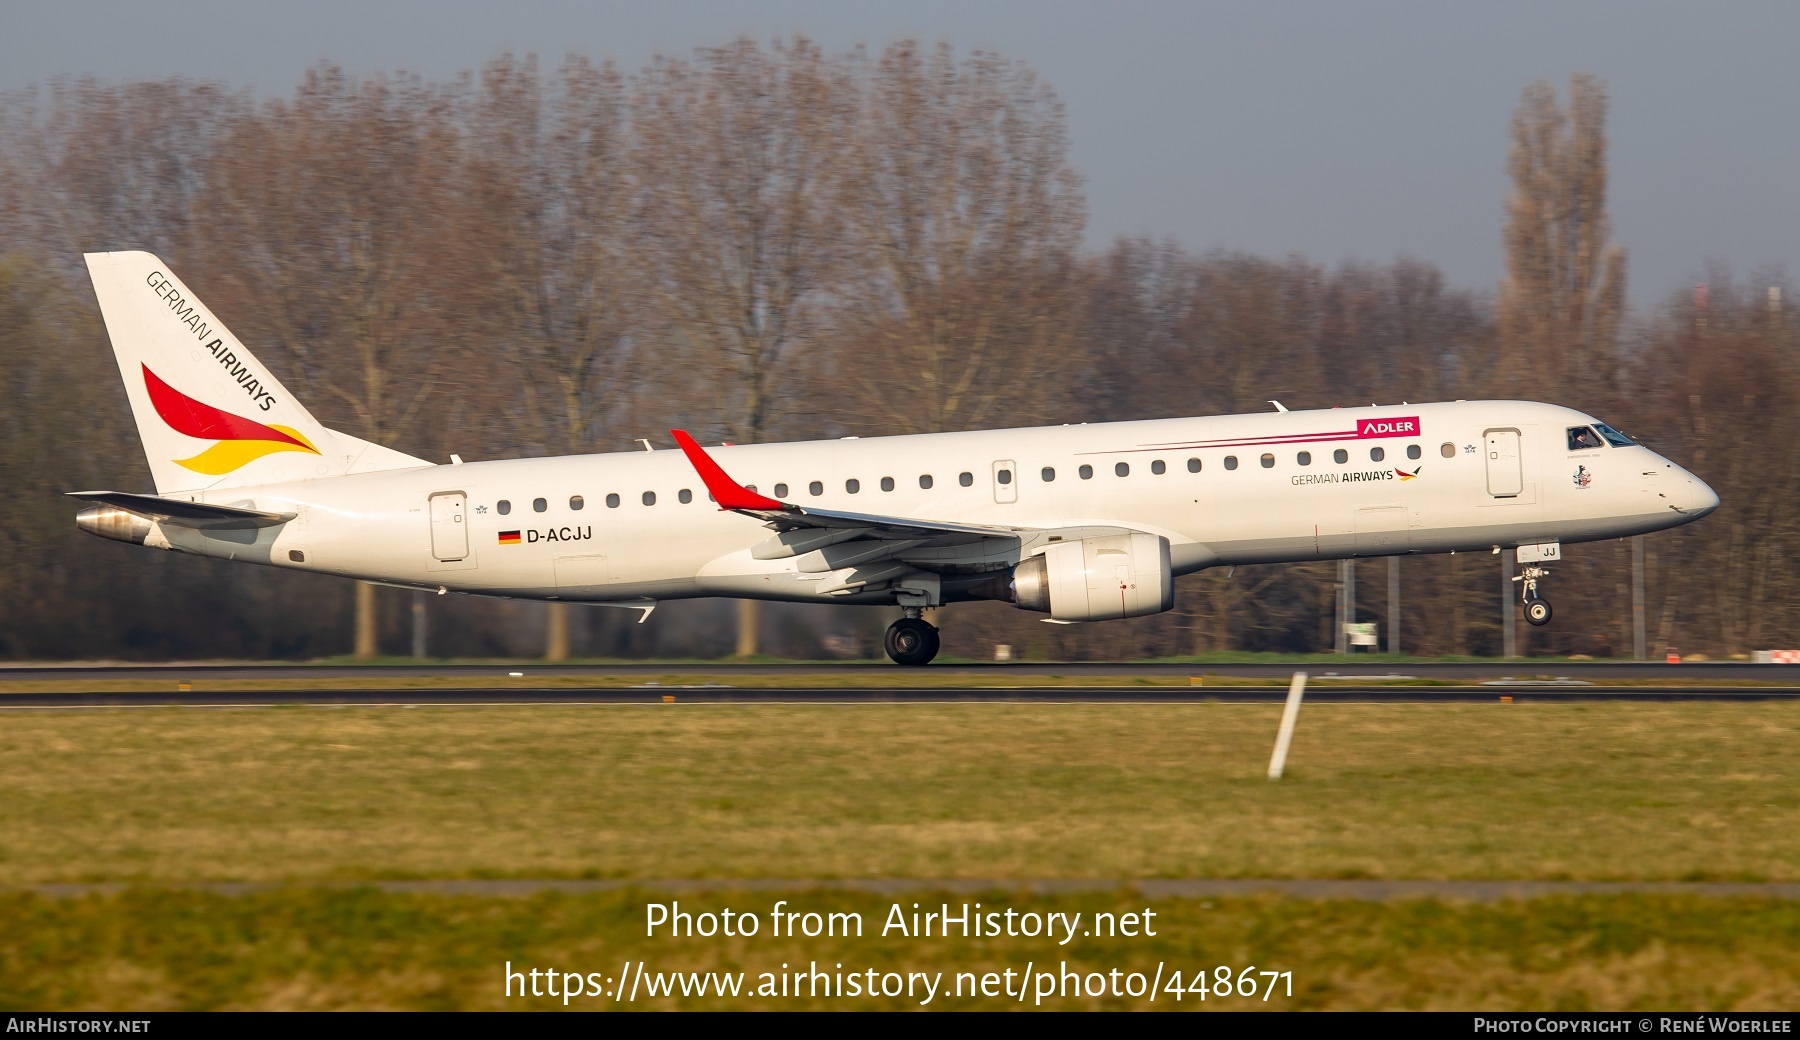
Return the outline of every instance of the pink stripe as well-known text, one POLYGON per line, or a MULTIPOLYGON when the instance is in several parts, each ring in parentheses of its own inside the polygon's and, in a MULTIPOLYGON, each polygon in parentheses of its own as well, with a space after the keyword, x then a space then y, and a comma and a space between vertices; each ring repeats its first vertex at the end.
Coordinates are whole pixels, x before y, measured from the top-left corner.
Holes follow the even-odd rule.
POLYGON ((1092 455, 1199 449, 1326 443, 1347 440, 1379 439, 1421 436, 1421 430, 1418 416, 1358 420, 1357 429, 1305 434, 1293 434, 1258 438, 1206 440, 1186 442, 1165 442, 1145 447, 1079 453, 1085 455, 1092 455))
POLYGON ((1185 442, 1160 442, 1149 447, 1186 447, 1231 446, 1246 444, 1289 442, 1309 440, 1355 439, 1358 435, 1355 430, 1341 430, 1318 433, 1290 434, 1259 438, 1205 440, 1185 442))

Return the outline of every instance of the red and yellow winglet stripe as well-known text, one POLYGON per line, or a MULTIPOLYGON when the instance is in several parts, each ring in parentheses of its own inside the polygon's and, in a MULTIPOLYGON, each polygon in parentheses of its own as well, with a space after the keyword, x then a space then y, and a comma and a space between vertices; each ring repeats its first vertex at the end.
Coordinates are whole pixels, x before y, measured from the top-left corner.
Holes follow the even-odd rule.
POLYGON ((151 402, 157 413, 170 428, 186 436, 218 442, 192 458, 174 460, 178 465, 206 475, 219 475, 231 472, 259 458, 281 451, 298 451, 320 454, 305 436, 290 427, 262 424, 193 399, 170 386, 144 365, 142 371, 151 402))

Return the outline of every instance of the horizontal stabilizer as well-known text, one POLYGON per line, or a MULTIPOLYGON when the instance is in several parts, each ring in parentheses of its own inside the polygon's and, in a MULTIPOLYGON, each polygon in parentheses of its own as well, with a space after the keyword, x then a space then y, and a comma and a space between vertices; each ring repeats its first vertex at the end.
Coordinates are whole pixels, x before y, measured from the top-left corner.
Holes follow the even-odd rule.
POLYGON ((68 496, 104 504, 164 523, 189 527, 266 527, 279 525, 295 518, 297 514, 290 512, 272 512, 113 491, 70 492, 68 496))

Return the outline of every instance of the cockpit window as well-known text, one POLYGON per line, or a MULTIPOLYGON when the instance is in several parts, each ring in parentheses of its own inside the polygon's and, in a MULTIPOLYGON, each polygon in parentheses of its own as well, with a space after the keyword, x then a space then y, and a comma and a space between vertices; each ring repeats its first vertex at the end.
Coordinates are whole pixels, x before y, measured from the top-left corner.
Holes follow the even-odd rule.
POLYGON ((1567 433, 1568 450, 1574 451, 1598 449, 1604 446, 1600 437, 1591 428, 1584 426, 1568 428, 1567 433))
POLYGON ((1633 446, 1636 442, 1622 433, 1604 423, 1596 423, 1595 428, 1607 442, 1616 447, 1633 446))

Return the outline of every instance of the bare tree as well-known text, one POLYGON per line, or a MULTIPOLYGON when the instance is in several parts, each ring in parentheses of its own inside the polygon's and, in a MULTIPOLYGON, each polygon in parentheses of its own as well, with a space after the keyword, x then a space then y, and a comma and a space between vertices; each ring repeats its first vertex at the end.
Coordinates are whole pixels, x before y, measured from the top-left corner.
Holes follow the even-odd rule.
MULTIPOLYGON (((451 100, 444 90, 411 77, 353 79, 334 66, 311 69, 292 101, 273 100, 239 122, 214 164, 208 238, 229 261, 214 272, 218 282, 237 286, 240 299, 257 315, 253 325, 299 365, 307 383, 325 391, 320 418, 377 444, 392 445, 412 434, 427 406, 449 400, 435 395, 440 371, 453 353, 458 322, 469 301, 459 272, 467 270, 468 241, 456 233, 459 198, 454 175, 460 142, 451 100)), ((378 646, 373 586, 357 585, 354 653, 373 657, 378 646)))
POLYGON ((1719 266, 1707 271, 1704 294, 1675 293, 1643 331, 1631 365, 1623 372, 1622 423, 1657 449, 1687 463, 1720 492, 1722 507, 1716 518, 1655 537, 1649 609, 1653 625, 1659 615, 1687 644, 1742 652, 1780 644, 1795 623, 1794 605, 1800 604, 1800 577, 1784 562, 1800 551, 1800 513, 1790 489, 1800 480, 1800 457, 1780 447, 1800 436, 1800 331, 1781 304, 1786 277, 1770 271, 1747 284, 1719 266))
MULTIPOLYGON (((555 454, 577 454, 592 450, 616 403, 630 391, 626 381, 629 284, 625 109, 622 79, 614 67, 571 56, 546 84, 534 59, 507 56, 490 63, 484 70, 472 118, 469 186, 479 200, 476 228, 511 348, 526 361, 522 390, 528 428, 555 454)), ((546 654, 552 661, 568 658, 569 617, 566 603, 549 604, 546 654)))
MULTIPOLYGON (((762 47, 745 36, 724 46, 699 50, 691 61, 659 56, 635 82, 632 104, 637 259, 665 336, 694 366, 689 375, 726 437, 739 442, 759 441, 771 431, 788 402, 782 395, 816 324, 816 304, 839 253, 838 214, 819 187, 839 160, 851 110, 845 70, 803 36, 762 47)), ((738 653, 756 652, 756 609, 745 600, 739 615, 738 653)))
POLYGON ((220 138, 251 105, 247 93, 230 91, 219 84, 178 79, 111 84, 86 78, 53 80, 45 89, 8 97, 0 108, 0 127, 9 145, 0 156, 0 177, 12 186, 3 203, 11 248, 34 248, 48 268, 74 281, 86 279, 80 254, 92 250, 141 248, 176 257, 190 244, 195 201, 204 191, 220 138))
POLYGON ((1626 254, 1612 241, 1607 205, 1606 92, 1592 75, 1572 75, 1567 106, 1559 105, 1554 87, 1542 80, 1527 88, 1513 119, 1508 167, 1512 185, 1504 237, 1507 273, 1500 286, 1497 310, 1502 366, 1498 382, 1511 393, 1554 383, 1580 395, 1580 386, 1565 379, 1573 370, 1592 374, 1614 351, 1625 299, 1626 254))
POLYGON ((1078 250, 1086 215, 1079 178, 1069 163, 1063 105, 1027 66, 986 51, 959 60, 947 43, 927 51, 911 40, 893 44, 866 71, 852 154, 837 185, 856 263, 847 266, 842 313, 855 359, 841 367, 862 406, 873 410, 880 428, 904 432, 931 432, 1043 417, 1064 405, 1055 390, 1080 368, 1078 250))

